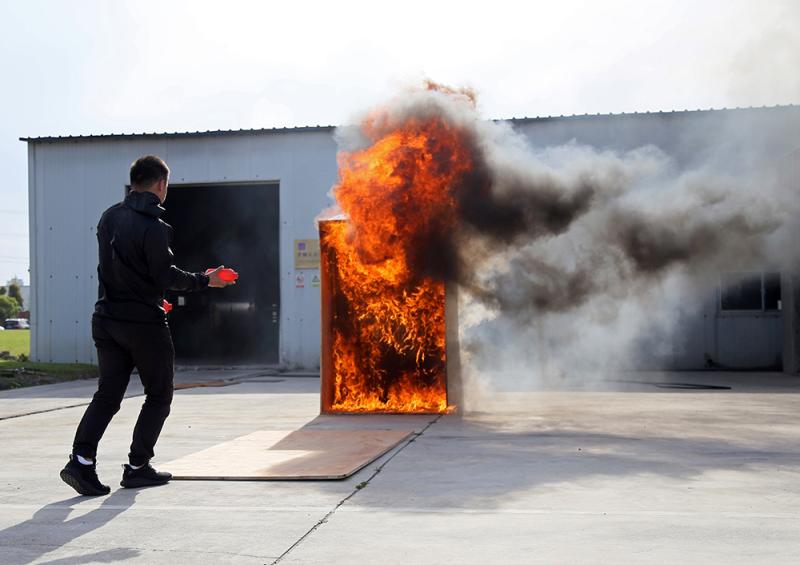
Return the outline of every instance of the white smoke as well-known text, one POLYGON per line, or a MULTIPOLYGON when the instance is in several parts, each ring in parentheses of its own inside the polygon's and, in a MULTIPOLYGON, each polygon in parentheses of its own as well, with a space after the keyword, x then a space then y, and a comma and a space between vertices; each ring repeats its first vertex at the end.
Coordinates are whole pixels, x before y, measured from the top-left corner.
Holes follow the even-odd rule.
MULTIPOLYGON (((800 112, 790 113, 788 121, 772 115, 745 113, 698 114, 693 125, 685 115, 671 118, 682 122, 668 143, 635 145, 631 148, 611 150, 571 142, 534 146, 508 123, 484 121, 475 110, 473 93, 437 88, 406 92, 379 112, 365 115, 361 127, 340 129, 336 138, 346 151, 364 147, 371 142, 365 131, 388 131, 409 118, 438 117, 463 130, 477 160, 475 175, 452 189, 457 201, 458 229, 453 234, 438 234, 443 252, 450 250, 458 255, 459 271, 445 275, 461 286, 459 315, 464 408, 486 407, 491 391, 506 389, 528 390, 567 380, 594 386, 623 369, 670 367, 689 337, 681 334, 687 324, 718 291, 721 273, 768 269, 795 270, 799 260, 797 246, 788 247, 800 206, 795 187, 780 179, 780 169, 787 136, 800 121, 800 112)), ((614 146, 612 129, 608 129, 608 146, 614 146)), ((647 139, 647 129, 637 136, 647 139)))
MULTIPOLYGON (((481 129, 492 167, 502 175, 528 176, 532 187, 546 183, 569 190, 584 181, 596 188, 590 209, 573 220, 565 231, 534 238, 500 249, 472 233, 463 245, 483 259, 474 269, 479 294, 464 288, 460 296, 460 313, 464 409, 486 409, 494 391, 539 389, 569 382, 572 387, 597 387, 620 377, 620 370, 671 368, 685 345, 683 332, 708 301, 716 300, 721 273, 763 270, 797 270, 798 246, 786 244, 797 237, 794 228, 799 207, 796 187, 779 180, 780 162, 764 158, 762 142, 770 132, 759 132, 761 140, 744 152, 737 148, 737 163, 711 146, 705 160, 686 170, 656 146, 645 146, 622 153, 573 144, 535 149, 507 124, 483 123, 481 129)), ((728 123, 721 131, 730 131, 736 124, 728 123)), ((503 191, 502 179, 495 188, 503 191)))

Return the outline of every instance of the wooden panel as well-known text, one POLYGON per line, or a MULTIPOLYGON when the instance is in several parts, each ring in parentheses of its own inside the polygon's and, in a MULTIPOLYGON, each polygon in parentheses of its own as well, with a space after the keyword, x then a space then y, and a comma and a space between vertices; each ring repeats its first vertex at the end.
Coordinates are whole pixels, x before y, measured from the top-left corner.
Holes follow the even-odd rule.
MULTIPOLYGON (((382 330, 371 326, 374 314, 361 309, 364 302, 377 301, 375 297, 352 298, 342 287, 347 287, 348 274, 340 268, 336 240, 347 233, 348 225, 345 220, 332 219, 319 222, 321 298, 320 413, 324 414, 369 413, 395 413, 434 414, 448 412, 448 352, 456 358, 458 322, 456 307, 453 322, 447 329, 448 293, 443 282, 427 278, 404 290, 411 294, 421 291, 435 293, 445 290, 442 303, 432 299, 424 314, 429 318, 426 337, 433 338, 441 330, 446 346, 449 333, 456 337, 451 348, 442 352, 439 339, 431 339, 425 355, 419 355, 416 349, 391 346, 371 347, 382 340, 375 335, 382 330), (352 371, 337 369, 339 363, 352 367, 352 371), (336 343, 345 343, 337 348, 336 343)), ((399 320, 407 316, 399 316, 383 321, 394 326, 392 331, 401 336, 408 331, 399 320)), ((387 299, 403 300, 394 287, 387 287, 387 299)), ((453 385, 455 390, 458 372, 456 363, 453 373, 453 385)), ((449 301, 457 307, 457 293, 449 301)))
POLYGON ((334 399, 334 374, 332 350, 333 345, 332 334, 332 293, 333 275, 332 270, 335 264, 335 255, 330 247, 326 245, 326 238, 328 238, 331 221, 319 222, 320 242, 321 314, 321 341, 320 364, 320 381, 321 385, 320 402, 320 412, 324 414, 329 412, 334 399))
POLYGON ((172 473, 174 479, 197 480, 334 480, 347 478, 394 447, 412 434, 414 430, 336 429, 318 430, 303 429, 294 431, 261 430, 184 457, 172 462, 163 464, 163 468, 172 473))

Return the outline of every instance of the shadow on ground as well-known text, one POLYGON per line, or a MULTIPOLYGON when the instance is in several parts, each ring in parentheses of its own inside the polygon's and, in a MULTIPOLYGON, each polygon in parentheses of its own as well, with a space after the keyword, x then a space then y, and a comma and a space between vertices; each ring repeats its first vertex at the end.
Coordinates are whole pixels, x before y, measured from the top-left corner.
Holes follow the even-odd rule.
MULTIPOLYGON (((717 471, 751 472, 760 467, 800 470, 800 445, 771 440, 757 447, 740 442, 710 437, 643 436, 561 429, 542 431, 502 431, 489 424, 463 421, 460 425, 435 426, 394 460, 377 478, 377 484, 384 487, 390 482, 391 499, 412 506, 430 507, 495 508, 515 501, 519 492, 533 497, 553 489, 583 489, 601 483, 612 485, 620 499, 651 495, 653 490, 685 489, 693 483, 701 491, 705 485, 695 482, 706 473, 717 471)), ((366 493, 353 500, 357 504, 383 506, 388 500, 366 493)))
MULTIPOLYGON (((63 547, 110 522, 133 505, 138 491, 119 489, 103 499, 102 503, 88 512, 69 518, 72 512, 80 509, 82 504, 93 499, 87 497, 77 496, 49 504, 37 510, 30 519, 0 531, 0 546, 8 556, 9 550, 14 550, 13 563, 31 563, 51 552, 63 547)), ((132 548, 116 548, 83 555, 79 557, 66 557, 44 562, 51 565, 56 564, 96 562, 118 562, 139 556, 140 551, 132 548)))

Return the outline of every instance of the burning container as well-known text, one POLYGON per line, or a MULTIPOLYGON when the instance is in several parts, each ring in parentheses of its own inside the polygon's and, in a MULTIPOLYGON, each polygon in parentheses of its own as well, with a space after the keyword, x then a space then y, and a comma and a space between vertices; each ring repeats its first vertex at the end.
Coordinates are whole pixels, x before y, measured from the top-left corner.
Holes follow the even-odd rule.
POLYGON ((454 292, 446 296, 445 282, 424 277, 410 280, 401 265, 390 260, 372 263, 359 256, 358 249, 350 244, 352 240, 351 225, 345 220, 320 221, 321 279, 321 413, 444 413, 453 409, 457 384, 458 359, 457 350, 457 311, 454 292))

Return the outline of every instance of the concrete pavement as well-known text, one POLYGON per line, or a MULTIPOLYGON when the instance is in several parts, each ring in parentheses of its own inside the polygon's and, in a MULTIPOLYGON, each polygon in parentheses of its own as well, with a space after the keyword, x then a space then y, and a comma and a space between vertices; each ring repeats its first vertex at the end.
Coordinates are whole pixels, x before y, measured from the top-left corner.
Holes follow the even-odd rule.
POLYGON ((129 492, 117 486, 141 399, 135 386, 103 439, 98 468, 101 478, 113 486, 111 496, 91 499, 78 497, 58 479, 78 420, 93 391, 93 381, 0 392, 0 428, 5 454, 0 470, 0 563, 359 563, 797 563, 800 551, 800 379, 775 374, 727 373, 624 374, 596 388, 567 385, 534 392, 502 392, 477 413, 441 417, 355 416, 318 420, 318 379, 246 370, 181 372, 178 382, 228 380, 240 383, 218 388, 193 388, 179 391, 157 450, 155 465, 260 429, 295 429, 305 425, 388 426, 412 424, 419 434, 347 480, 335 482, 174 482, 162 487, 129 492), (732 386, 731 390, 670 389, 654 386, 670 382, 732 386))

